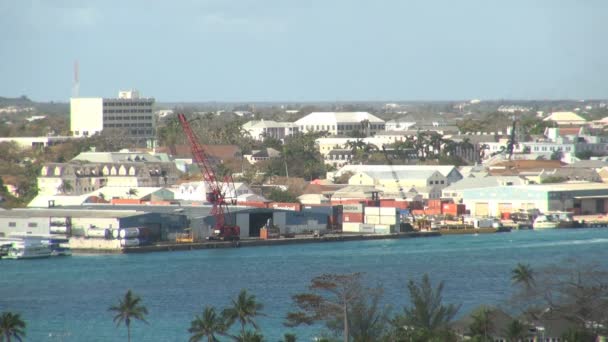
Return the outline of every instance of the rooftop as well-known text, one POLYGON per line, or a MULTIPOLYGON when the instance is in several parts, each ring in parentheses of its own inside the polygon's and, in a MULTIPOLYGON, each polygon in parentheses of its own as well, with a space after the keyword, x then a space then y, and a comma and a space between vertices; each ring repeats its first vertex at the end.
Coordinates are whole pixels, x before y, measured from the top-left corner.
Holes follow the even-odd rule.
POLYGON ((308 115, 294 122, 298 125, 313 124, 317 124, 330 121, 333 122, 345 122, 350 123, 359 122, 367 120, 371 123, 383 123, 385 121, 367 112, 313 112, 308 115))

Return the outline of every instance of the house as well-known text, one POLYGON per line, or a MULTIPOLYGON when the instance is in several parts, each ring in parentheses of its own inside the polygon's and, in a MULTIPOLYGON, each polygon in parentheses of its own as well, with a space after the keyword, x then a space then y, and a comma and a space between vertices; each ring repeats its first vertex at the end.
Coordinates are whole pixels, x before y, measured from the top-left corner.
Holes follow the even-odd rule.
POLYGON ((586 124, 586 120, 580 116, 573 112, 553 112, 547 117, 542 120, 545 121, 550 121, 554 122, 559 125, 582 125, 586 124))
MULTIPOLYGON (((175 199, 181 200, 207 202, 207 193, 209 188, 208 185, 205 181, 199 181, 195 182, 188 182, 180 184, 174 192, 175 194, 175 199)), ((240 201, 242 196, 252 195, 253 191, 244 183, 238 183, 234 183, 234 189, 227 184, 223 184, 222 190, 224 191, 226 200, 236 199, 240 201)))
POLYGON ((327 178, 330 179, 336 177, 340 177, 343 173, 349 172, 355 174, 359 172, 376 171, 394 172, 405 171, 437 171, 446 178, 447 186, 463 178, 462 174, 460 172, 455 166, 449 165, 346 165, 335 172, 327 172, 327 178))
POLYGON ((252 164, 256 164, 257 162, 269 160, 272 158, 277 158, 281 156, 281 152, 277 151, 276 149, 270 148, 264 148, 266 149, 258 150, 253 150, 251 154, 242 155, 248 162, 252 164))
POLYGON ((354 174, 349 180, 348 185, 364 185, 373 186, 384 193, 384 199, 390 193, 395 195, 394 198, 401 198, 405 197, 405 192, 410 191, 412 188, 417 189, 423 189, 424 193, 430 197, 426 198, 437 198, 441 197, 441 189, 447 186, 447 178, 437 171, 429 170, 400 170, 398 171, 365 171, 354 174))
POLYGON ((350 163, 353 157, 353 153, 352 149, 333 149, 324 157, 324 161, 326 165, 331 165, 335 167, 341 167, 350 163))
POLYGON ((79 195, 86 194, 106 186, 135 188, 140 187, 152 187, 169 186, 175 184, 179 176, 179 172, 173 162, 164 160, 158 156, 147 153, 129 152, 85 152, 80 154, 67 163, 47 163, 42 166, 38 180, 39 195, 54 195, 58 194, 71 195, 79 195))
POLYGON ((270 137, 275 139, 282 140, 286 137, 294 134, 298 132, 299 128, 296 124, 288 122, 278 122, 270 120, 265 120, 253 120, 243 124, 242 129, 248 132, 253 139, 262 141, 266 137, 270 137))
POLYGON ((368 136, 385 130, 385 121, 367 112, 314 112, 294 122, 299 128, 299 132, 328 132, 332 135, 348 135, 353 132, 357 131, 363 133, 368 136))

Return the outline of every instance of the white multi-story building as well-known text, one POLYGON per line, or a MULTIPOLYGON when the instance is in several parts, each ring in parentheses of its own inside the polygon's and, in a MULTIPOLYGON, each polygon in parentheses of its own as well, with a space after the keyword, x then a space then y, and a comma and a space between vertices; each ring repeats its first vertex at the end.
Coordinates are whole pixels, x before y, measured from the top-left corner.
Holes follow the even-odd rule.
POLYGON ((367 135, 372 135, 380 131, 385 131, 385 121, 367 112, 313 112, 295 122, 301 132, 327 132, 332 135, 347 135, 355 131, 358 131, 367 135))
POLYGON ((243 130, 247 131, 253 139, 262 141, 266 137, 270 137, 281 140, 288 136, 298 132, 298 127, 296 124, 288 122, 278 122, 270 120, 254 120, 246 123, 242 126, 243 130))
POLYGON ((155 121, 153 113, 154 98, 146 98, 140 97, 138 91, 120 91, 118 98, 70 98, 70 129, 73 136, 78 137, 87 137, 103 131, 116 131, 123 134, 127 137, 141 141, 150 142, 155 139, 155 121))

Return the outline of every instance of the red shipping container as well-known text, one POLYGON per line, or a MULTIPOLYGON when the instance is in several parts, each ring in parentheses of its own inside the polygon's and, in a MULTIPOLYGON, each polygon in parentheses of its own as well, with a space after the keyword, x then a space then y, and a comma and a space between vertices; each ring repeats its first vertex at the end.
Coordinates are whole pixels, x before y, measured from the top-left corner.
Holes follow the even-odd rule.
POLYGON ((413 211, 412 209, 412 214, 416 216, 421 216, 425 214, 425 211, 421 209, 414 209, 413 211))
POLYGON ((347 212, 343 213, 343 218, 342 222, 352 222, 363 223, 364 221, 364 217, 363 213, 345 213, 347 212))
POLYGON ((111 202, 113 204, 141 204, 142 201, 138 199, 112 199, 111 202))

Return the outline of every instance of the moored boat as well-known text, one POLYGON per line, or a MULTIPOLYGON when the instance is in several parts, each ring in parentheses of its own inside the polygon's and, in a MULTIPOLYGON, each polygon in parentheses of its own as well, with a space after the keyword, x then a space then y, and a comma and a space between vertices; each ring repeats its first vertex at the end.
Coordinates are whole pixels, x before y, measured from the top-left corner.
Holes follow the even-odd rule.
POLYGON ((49 244, 37 243, 32 243, 24 241, 20 241, 18 242, 14 242, 8 250, 7 259, 24 259, 43 258, 47 258, 51 256, 52 252, 48 245, 49 244))

